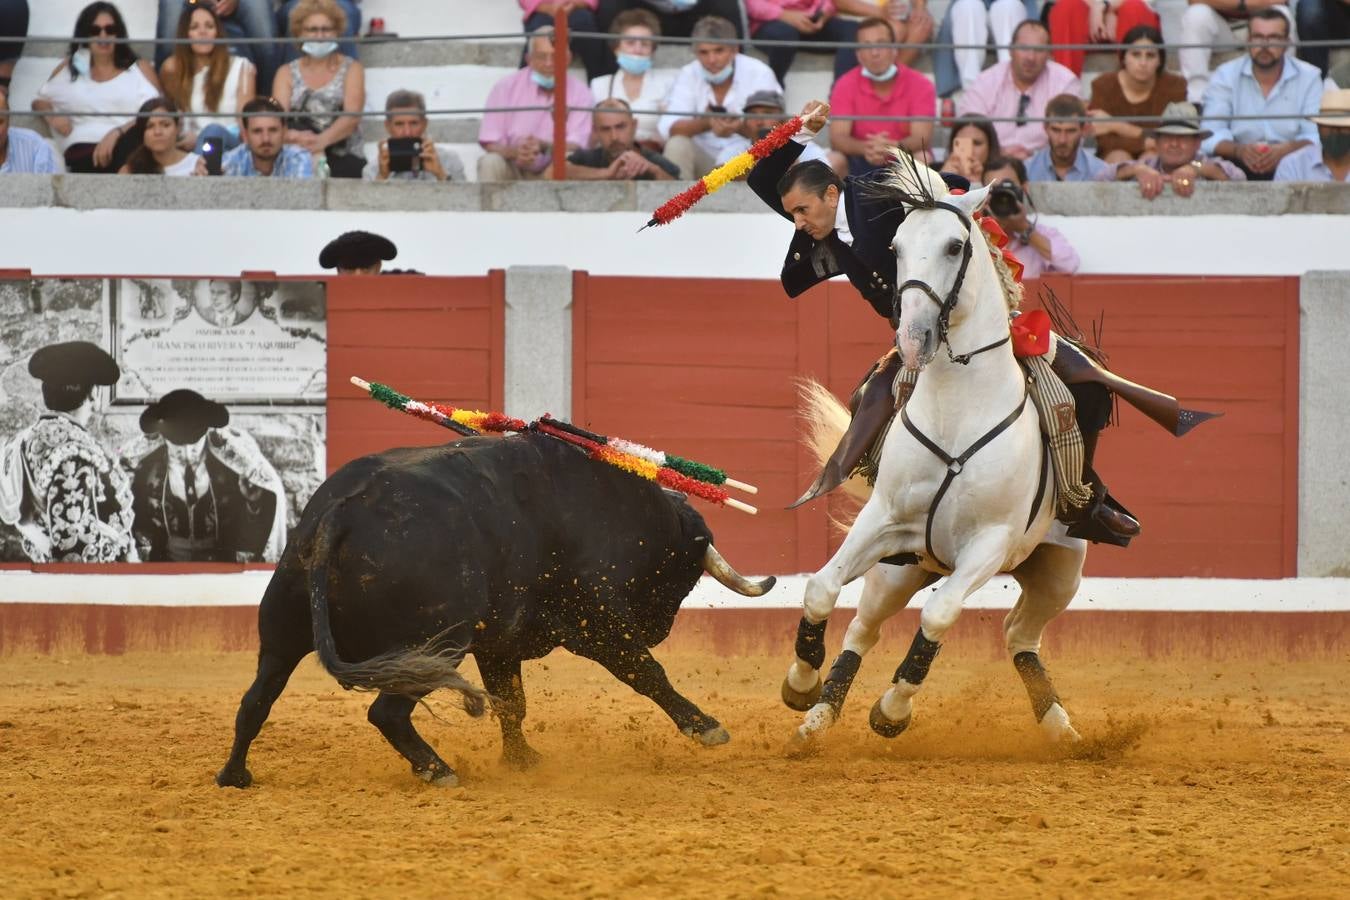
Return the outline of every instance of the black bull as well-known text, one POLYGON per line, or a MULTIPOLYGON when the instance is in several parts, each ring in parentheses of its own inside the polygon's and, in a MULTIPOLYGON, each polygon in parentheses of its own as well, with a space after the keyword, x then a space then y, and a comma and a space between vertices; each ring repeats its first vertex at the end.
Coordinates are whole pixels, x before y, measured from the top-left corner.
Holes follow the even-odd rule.
POLYGON ((741 594, 762 595, 774 581, 751 582, 733 571, 713 548, 711 531, 683 497, 588 457, 556 439, 533 434, 507 438, 477 437, 438 447, 391 450, 351 462, 318 487, 260 602, 257 676, 240 704, 231 756, 216 778, 220 786, 248 787, 247 751, 298 662, 312 650, 343 687, 379 691, 367 717, 425 781, 455 784, 455 773, 417 733, 409 717, 419 698, 441 687, 461 692, 467 711, 478 716, 489 701, 500 721, 505 761, 521 768, 538 758, 521 733, 525 709, 520 662, 545 656, 558 646, 596 662, 663 709, 682 732, 709 746, 729 739, 721 725, 676 691, 648 649, 667 637, 681 603, 705 570, 741 594), (469 651, 475 656, 485 690, 476 688, 455 670, 469 651))

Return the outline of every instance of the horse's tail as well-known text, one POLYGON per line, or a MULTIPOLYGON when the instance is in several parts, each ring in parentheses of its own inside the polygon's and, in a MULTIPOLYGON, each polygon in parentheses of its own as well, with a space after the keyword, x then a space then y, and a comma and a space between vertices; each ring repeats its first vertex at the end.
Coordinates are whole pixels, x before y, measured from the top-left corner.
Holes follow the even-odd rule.
MULTIPOLYGON (((825 387, 811 378, 801 378, 797 380, 799 415, 804 425, 803 442, 821 466, 829 459, 850 425, 851 417, 848 409, 825 387)), ((840 485, 845 494, 860 504, 865 503, 873 491, 864 478, 853 476, 840 485)), ((855 515, 851 511, 845 520, 835 519, 836 523, 846 529, 855 515)))

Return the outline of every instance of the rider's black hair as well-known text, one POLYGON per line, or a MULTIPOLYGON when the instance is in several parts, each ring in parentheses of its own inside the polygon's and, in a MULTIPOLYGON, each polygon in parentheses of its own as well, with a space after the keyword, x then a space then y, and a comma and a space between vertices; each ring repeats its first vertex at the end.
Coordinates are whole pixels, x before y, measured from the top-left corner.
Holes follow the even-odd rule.
POLYGON ((793 189, 799 187, 819 197, 823 197, 828 187, 832 185, 842 192, 844 187, 842 180, 838 177, 829 165, 818 159, 792 166, 779 180, 775 188, 780 198, 793 189))

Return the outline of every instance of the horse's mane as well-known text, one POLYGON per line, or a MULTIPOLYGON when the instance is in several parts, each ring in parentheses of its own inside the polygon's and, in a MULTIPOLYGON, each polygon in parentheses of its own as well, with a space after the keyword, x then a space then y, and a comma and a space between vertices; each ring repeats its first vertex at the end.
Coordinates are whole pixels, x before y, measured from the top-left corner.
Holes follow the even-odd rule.
POLYGON ((894 147, 889 151, 895 158, 892 162, 877 170, 862 182, 861 189, 865 195, 871 198, 905 206, 907 211, 936 209, 940 201, 951 195, 944 180, 931 168, 916 161, 909 153, 898 147, 894 147))

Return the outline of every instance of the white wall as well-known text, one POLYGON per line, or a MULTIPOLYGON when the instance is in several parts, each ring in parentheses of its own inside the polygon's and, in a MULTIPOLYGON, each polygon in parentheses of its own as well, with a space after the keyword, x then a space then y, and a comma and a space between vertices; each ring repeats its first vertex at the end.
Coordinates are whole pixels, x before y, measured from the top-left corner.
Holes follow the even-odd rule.
MULTIPOLYGON (((317 253, 327 241, 343 231, 359 228, 386 234, 401 248, 396 265, 439 275, 473 275, 514 265, 561 265, 598 274, 682 277, 776 278, 790 237, 790 225, 769 214, 693 214, 668 226, 635 234, 648 216, 634 212, 595 213, 266 211, 165 211, 42 209, 5 209, 4 239, 0 241, 0 269, 29 269, 38 274, 235 274, 243 270, 269 270, 284 274, 317 273, 317 253)), ((1346 216, 1302 215, 1259 217, 1219 215, 1182 217, 1045 217, 1071 239, 1081 255, 1084 273, 1300 275, 1309 270, 1347 266, 1346 216)))

